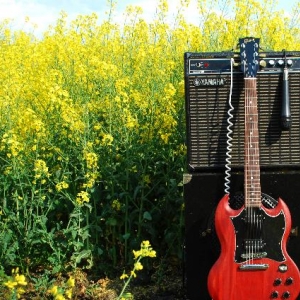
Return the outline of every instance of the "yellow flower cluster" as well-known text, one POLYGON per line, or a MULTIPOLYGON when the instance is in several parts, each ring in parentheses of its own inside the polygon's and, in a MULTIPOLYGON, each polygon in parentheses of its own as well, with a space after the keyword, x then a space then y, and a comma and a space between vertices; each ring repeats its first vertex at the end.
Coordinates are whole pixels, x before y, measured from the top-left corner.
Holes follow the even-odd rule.
POLYGON ((4 282, 3 285, 5 286, 13 292, 15 291, 18 299, 22 297, 20 296, 26 292, 24 288, 27 284, 27 282, 25 276, 21 274, 20 276, 19 272, 19 268, 17 268, 12 270, 12 275, 10 280, 4 282))
POLYGON ((83 185, 83 188, 91 188, 94 186, 96 181, 99 176, 98 167, 98 155, 94 152, 85 150, 83 154, 86 165, 86 169, 85 176, 86 181, 83 185))
POLYGON ((1 24, 0 73, 0 104, 1 138, 0 149, 7 158, 12 159, 25 152, 27 156, 33 155, 41 149, 45 149, 49 157, 55 157, 54 145, 67 153, 68 142, 85 152, 84 144, 91 141, 100 147, 84 154, 87 166, 94 167, 101 155, 100 151, 107 151, 100 146, 110 146, 122 142, 129 130, 140 143, 153 143, 157 140, 164 144, 170 143, 179 123, 178 110, 183 108, 183 60, 182 56, 185 51, 220 51, 234 48, 239 37, 250 35, 260 37, 263 48, 275 50, 296 50, 300 48, 299 27, 294 25, 299 21, 299 7, 295 6, 292 16, 283 15, 281 11, 277 11, 270 4, 270 0, 227 1, 227 7, 235 9, 229 12, 216 0, 198 1, 199 26, 191 23, 183 16, 182 11, 188 7, 190 1, 182 0, 173 25, 168 20, 170 1, 162 0, 158 3, 156 18, 148 24, 142 17, 142 10, 138 7, 127 7, 125 26, 120 26, 111 20, 99 24, 96 13, 86 16, 79 16, 67 26, 67 15, 62 13, 55 26, 44 32, 43 38, 38 39, 24 32, 13 32, 8 22, 1 24))
POLYGON ((72 299, 73 289, 75 285, 75 278, 71 277, 69 277, 69 278, 63 287, 59 287, 56 285, 52 286, 52 287, 48 292, 52 295, 54 300, 61 300, 72 299))
POLYGON ((8 158, 16 157, 24 148, 18 139, 17 135, 15 133, 11 132, 9 133, 5 133, 2 138, 1 143, 1 148, 0 148, 2 151, 5 150, 7 151, 7 154, 6 154, 8 158))
POLYGON ((50 175, 49 171, 48 173, 48 168, 46 162, 43 160, 39 159, 35 161, 34 164, 35 179, 40 179, 45 177, 49 177, 50 175))
MULTIPOLYGON (((145 257, 149 257, 153 258, 156 257, 156 251, 153 250, 149 241, 148 240, 141 242, 141 249, 137 251, 133 250, 134 257, 135 261, 133 269, 132 269, 128 275, 124 271, 123 273, 120 277, 121 280, 126 280, 126 281, 120 294, 117 300, 126 299, 127 299, 125 292, 126 289, 132 278, 138 277, 137 276, 136 271, 139 271, 143 269, 143 265, 141 264, 140 260, 145 257)), ((129 296, 131 295, 129 292, 129 296)))
POLYGON ((84 158, 86 162, 87 168, 90 169, 97 168, 98 166, 98 158, 96 153, 92 152, 84 152, 84 158))
POLYGON ((111 206, 114 210, 119 211, 121 210, 121 204, 119 200, 117 199, 116 199, 112 201, 112 205, 111 206))
POLYGON ((67 182, 63 181, 58 183, 57 183, 55 187, 58 192, 59 192, 63 190, 68 188, 69 186, 69 184, 67 182))
POLYGON ((110 145, 108 146, 112 145, 113 140, 113 136, 110 134, 103 134, 102 137, 102 144, 105 145, 110 145))
POLYGON ((143 265, 141 264, 140 260, 145 257, 149 257, 153 258, 156 257, 156 251, 153 250, 151 246, 149 241, 143 241, 141 244, 141 246, 140 250, 137 251, 133 250, 134 258, 137 261, 134 263, 134 267, 132 271, 131 269, 130 276, 125 273, 123 273, 120 277, 120 279, 125 279, 131 277, 136 277, 136 273, 135 272, 143 269, 143 265))
POLYGON ((78 193, 76 199, 77 204, 82 205, 83 205, 84 202, 87 202, 88 203, 90 199, 89 193, 85 191, 82 191, 78 193))
POLYGON ((144 241, 141 243, 141 247, 140 250, 137 251, 133 250, 134 258, 137 259, 140 257, 152 257, 152 258, 156 257, 156 251, 153 250, 151 246, 149 241, 144 241))

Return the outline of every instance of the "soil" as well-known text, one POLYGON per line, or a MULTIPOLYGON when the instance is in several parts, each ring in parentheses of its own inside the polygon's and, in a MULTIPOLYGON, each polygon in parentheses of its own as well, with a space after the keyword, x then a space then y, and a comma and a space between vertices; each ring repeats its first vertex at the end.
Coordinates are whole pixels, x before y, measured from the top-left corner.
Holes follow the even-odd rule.
MULTIPOLYGON (((172 273, 168 272, 159 281, 156 274, 150 276, 146 274, 138 274, 138 278, 133 281, 128 288, 126 292, 130 292, 133 296, 132 300, 182 300, 186 299, 185 294, 184 282, 182 273, 174 271, 172 273)), ((118 279, 114 280, 102 279, 99 282, 103 289, 102 292, 102 296, 96 299, 103 300, 115 300, 117 296, 117 291, 119 292, 123 286, 123 282, 118 279)))

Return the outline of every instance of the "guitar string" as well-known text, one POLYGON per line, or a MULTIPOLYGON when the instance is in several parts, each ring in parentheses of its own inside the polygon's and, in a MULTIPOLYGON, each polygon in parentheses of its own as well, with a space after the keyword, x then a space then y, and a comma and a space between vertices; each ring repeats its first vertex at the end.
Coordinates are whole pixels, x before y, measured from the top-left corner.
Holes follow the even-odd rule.
POLYGON ((258 258, 258 254, 260 249, 260 232, 259 215, 256 208, 259 200, 258 197, 260 197, 257 188, 257 161, 258 157, 257 148, 258 144, 256 144, 258 139, 257 132, 258 128, 256 128, 258 120, 257 109, 257 100, 256 89, 253 89, 254 84, 256 87, 256 81, 255 77, 251 83, 251 87, 250 91, 251 92, 247 91, 248 98, 247 99, 247 115, 249 119, 248 122, 248 140, 248 161, 251 165, 250 172, 250 185, 248 182, 248 186, 250 189, 250 195, 248 195, 250 200, 251 220, 250 224, 252 233, 250 237, 251 239, 251 252, 250 254, 251 258, 251 262, 254 263, 254 259, 258 258))
MULTIPOLYGON (((255 217, 253 205, 253 180, 252 182, 253 174, 253 151, 252 147, 253 119, 253 108, 252 104, 253 90, 251 85, 251 87, 250 91, 249 89, 249 85, 246 87, 248 88, 247 93, 248 97, 247 102, 247 107, 248 113, 247 111, 248 121, 248 131, 247 135, 248 139, 248 170, 250 166, 250 184, 249 182, 248 185, 248 189, 250 186, 250 191, 249 195, 251 215, 251 220, 250 224, 251 230, 250 242, 251 248, 250 246, 251 252, 251 262, 252 264, 254 259, 255 241, 255 217)), ((251 84, 252 86, 252 82, 253 81, 247 81, 251 84)), ((249 169, 247 175, 249 176, 249 169)))
MULTIPOLYGON (((249 126, 251 126, 251 118, 249 115, 249 101, 250 97, 249 92, 249 86, 248 86, 250 82, 248 78, 247 82, 246 93, 246 108, 247 128, 246 136, 247 142, 247 173, 246 171, 247 184, 246 189, 247 187, 247 199, 250 210, 250 226, 250 235, 248 240, 249 246, 249 255, 250 261, 252 264, 253 258, 253 242, 252 244, 253 238, 253 211, 251 203, 251 199, 252 193, 250 184, 251 186, 251 179, 249 184, 249 178, 248 179, 249 173, 249 166, 251 157, 250 154, 251 139, 251 135, 249 135, 249 126), (249 189, 250 186, 250 191, 249 189)), ((252 172, 252 170, 250 167, 250 171, 252 172)))
POLYGON ((258 227, 255 206, 257 202, 257 195, 254 184, 256 177, 254 173, 256 171, 253 169, 255 162, 255 155, 256 147, 253 147, 253 143, 255 140, 253 133, 253 127, 255 124, 255 117, 253 109, 253 103, 255 95, 252 85, 255 84, 255 79, 250 78, 251 81, 247 81, 245 103, 246 107, 245 107, 247 131, 245 137, 247 145, 246 149, 247 161, 245 176, 246 188, 246 198, 248 210, 250 211, 249 222, 250 233, 248 237, 248 258, 250 263, 254 263, 254 259, 256 258, 256 254, 258 249, 257 239, 258 235, 258 227), (249 86, 250 83, 251 89, 249 86))
MULTIPOLYGON (((253 164, 252 142, 252 136, 250 132, 251 132, 253 124, 252 107, 252 94, 253 90, 251 85, 251 87, 250 91, 248 89, 248 100, 247 105, 249 120, 248 120, 250 127, 249 129, 248 127, 248 140, 249 154, 248 163, 251 163, 250 174, 250 195, 251 219, 251 223, 250 223, 252 235, 251 233, 251 263, 253 263, 254 256, 255 234, 255 220, 253 205, 253 192, 252 188, 253 164)), ((251 80, 250 84, 253 85, 251 80)), ((248 167, 249 169, 249 164, 248 167)))
MULTIPOLYGON (((257 209, 257 207, 259 199, 257 198, 261 195, 259 195, 259 191, 257 186, 258 172, 257 167, 258 160, 257 162, 258 156, 258 126, 257 103, 257 99, 256 80, 255 78, 253 84, 255 85, 255 89, 253 90, 253 94, 252 101, 254 101, 253 107, 254 109, 254 116, 253 114, 254 122, 253 127, 255 127, 255 137, 252 133, 252 137, 254 140, 255 145, 254 150, 255 150, 253 163, 255 164, 255 167, 253 171, 255 175, 254 184, 253 182, 255 193, 255 208, 256 208, 254 212, 255 218, 255 232, 256 230, 255 237, 255 254, 260 252, 259 251, 260 234, 259 229, 259 212, 257 209)), ((256 254, 255 257, 257 257, 256 254)))

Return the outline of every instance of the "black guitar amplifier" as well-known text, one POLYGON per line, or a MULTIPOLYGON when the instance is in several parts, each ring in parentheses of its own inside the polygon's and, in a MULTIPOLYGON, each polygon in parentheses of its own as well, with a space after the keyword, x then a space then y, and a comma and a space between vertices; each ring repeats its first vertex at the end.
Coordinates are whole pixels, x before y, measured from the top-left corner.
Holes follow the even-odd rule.
MULTIPOLYGON (((232 137, 231 168, 241 168, 244 164, 244 76, 241 71, 239 54, 232 52, 214 52, 212 53, 185 53, 185 82, 188 160, 188 167, 190 172, 219 169, 224 168, 228 143, 227 133, 229 101, 230 97, 234 109, 232 113, 232 137)), ((260 52, 260 68, 257 74, 257 82, 260 146, 260 162, 261 168, 300 168, 300 52, 283 52, 260 52), (284 96, 288 96, 292 122, 285 127, 281 122, 282 107, 284 96), (283 90, 283 71, 286 67, 288 71, 288 95, 283 90)))

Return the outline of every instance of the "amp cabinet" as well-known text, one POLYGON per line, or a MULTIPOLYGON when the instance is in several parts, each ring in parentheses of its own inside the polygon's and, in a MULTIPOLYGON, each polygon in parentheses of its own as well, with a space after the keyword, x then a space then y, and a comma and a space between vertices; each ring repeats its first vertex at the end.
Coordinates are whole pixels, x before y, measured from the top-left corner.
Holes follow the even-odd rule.
MULTIPOLYGON (((193 53, 189 52, 184 54, 185 74, 185 91, 187 138, 187 172, 184 176, 185 223, 185 268, 187 295, 190 300, 210 300, 207 288, 207 277, 210 269, 220 254, 220 246, 214 228, 214 211, 219 201, 224 195, 225 169, 228 147, 228 122, 229 98, 233 106, 231 122, 231 156, 230 160, 231 174, 229 186, 231 197, 243 193, 244 146, 244 79, 243 74, 240 70, 240 62, 239 55, 233 52, 193 53)), ((259 69, 257 75, 258 120, 261 175, 261 188, 262 192, 276 199, 279 197, 283 199, 289 208, 292 216, 292 229, 287 246, 287 251, 300 269, 300 238, 297 233, 300 225, 300 194, 299 190, 300 174, 300 51, 282 51, 280 52, 259 52, 259 69), (283 120, 283 108, 287 105, 292 118, 283 120), (284 88, 284 68, 288 74, 287 88, 284 88)))
MULTIPOLYGON (((220 254, 220 246, 214 230, 214 211, 218 202, 224 195, 224 174, 220 172, 209 173, 199 172, 184 175, 184 186, 185 208, 186 219, 185 226, 185 271, 187 295, 189 300, 211 300, 207 290, 207 277, 210 269, 220 254)), ((292 229, 287 246, 287 251, 296 264, 300 269, 300 237, 298 233, 300 226, 300 191, 299 187, 300 177, 300 172, 283 170, 274 172, 268 171, 261 172, 261 180, 262 192, 267 194, 276 199, 279 197, 283 199, 289 208, 292 219, 292 229)), ((233 172, 231 180, 231 194, 235 195, 243 191, 243 176, 242 172, 233 172)))

